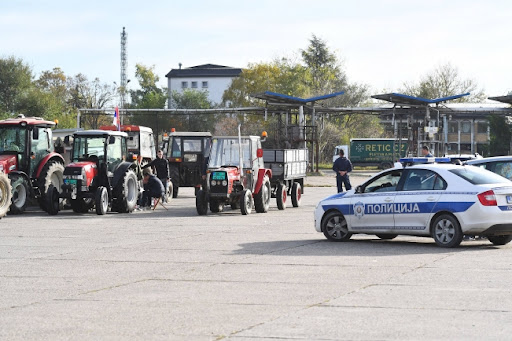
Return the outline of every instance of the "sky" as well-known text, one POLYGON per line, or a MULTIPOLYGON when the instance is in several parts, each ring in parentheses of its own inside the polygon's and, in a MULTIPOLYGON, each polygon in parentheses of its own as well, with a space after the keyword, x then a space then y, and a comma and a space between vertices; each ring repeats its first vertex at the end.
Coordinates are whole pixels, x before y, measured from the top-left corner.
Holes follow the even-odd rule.
POLYGON ((461 79, 472 79, 489 96, 503 96, 512 90, 511 67, 512 45, 510 41, 511 29, 508 25, 512 14, 512 1, 441 0, 335 1, 274 0, 244 1, 219 0, 213 1, 193 1, 155 0, 146 2, 127 0, 123 1, 25 0, 0 0, 0 58, 15 56, 30 65, 36 78, 44 71, 59 67, 70 77, 82 72, 89 79, 99 78, 102 83, 120 84, 120 37, 124 26, 127 33, 127 66, 128 90, 136 89, 135 64, 153 67, 162 88, 167 86, 166 74, 181 63, 183 68, 209 63, 243 68, 252 63, 265 63, 284 57, 300 62, 300 49, 306 49, 313 35, 323 40, 337 57, 347 75, 349 83, 368 84, 372 94, 398 92, 405 83, 414 84, 440 66, 449 63, 458 70, 461 79))

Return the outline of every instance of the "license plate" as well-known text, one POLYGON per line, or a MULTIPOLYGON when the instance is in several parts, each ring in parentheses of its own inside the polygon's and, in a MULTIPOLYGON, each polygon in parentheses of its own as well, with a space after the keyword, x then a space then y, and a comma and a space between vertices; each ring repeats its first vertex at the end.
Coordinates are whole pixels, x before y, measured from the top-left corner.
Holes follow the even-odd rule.
POLYGON ((75 179, 64 179, 64 183, 66 184, 75 185, 77 184, 77 180, 75 179))
POLYGON ((506 198, 508 204, 511 204, 512 202, 512 196, 511 195, 507 195, 506 198))
POLYGON ((224 172, 213 172, 212 175, 212 180, 225 180, 226 178, 226 173, 224 172))

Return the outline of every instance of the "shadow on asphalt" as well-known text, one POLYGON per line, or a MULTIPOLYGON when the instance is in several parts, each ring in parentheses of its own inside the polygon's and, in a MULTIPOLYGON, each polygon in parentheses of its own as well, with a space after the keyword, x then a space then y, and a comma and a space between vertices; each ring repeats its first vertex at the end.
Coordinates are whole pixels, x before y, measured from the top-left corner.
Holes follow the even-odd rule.
POLYGON ((393 240, 382 240, 377 237, 373 240, 370 235, 362 239, 357 239, 357 236, 346 242, 333 242, 326 240, 313 240, 277 241, 259 242, 238 244, 242 248, 233 252, 235 254, 274 255, 279 256, 286 255, 290 256, 297 255, 324 256, 345 256, 349 257, 372 256, 391 256, 409 254, 449 254, 472 251, 477 251, 500 248, 485 240, 463 242, 458 248, 444 248, 438 247, 432 239, 425 237, 417 237, 417 241, 409 239, 414 237, 407 236, 407 240, 400 239, 400 236, 393 240))

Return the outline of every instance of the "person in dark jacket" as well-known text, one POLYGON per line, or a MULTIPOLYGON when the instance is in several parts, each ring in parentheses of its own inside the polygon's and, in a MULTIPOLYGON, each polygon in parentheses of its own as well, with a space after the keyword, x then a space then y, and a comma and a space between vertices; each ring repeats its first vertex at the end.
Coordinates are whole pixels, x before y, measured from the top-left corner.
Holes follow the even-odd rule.
POLYGON ((152 206, 151 205, 152 198, 164 198, 165 194, 165 187, 157 176, 153 175, 149 168, 145 168, 143 171, 143 177, 144 191, 142 195, 142 199, 141 206, 146 207, 152 206))
MULTIPOLYGON (((148 167, 152 167, 156 171, 156 175, 163 184, 167 194, 168 185, 169 173, 169 169, 168 160, 163 157, 163 150, 158 150, 157 154, 157 158, 153 160, 149 163, 142 167, 144 169, 148 167)), ((166 195, 164 196, 165 202, 167 201, 166 195)))
POLYGON ((343 184, 348 192, 352 188, 349 177, 348 173, 352 171, 352 165, 349 159, 345 158, 343 149, 340 149, 339 154, 339 158, 336 159, 333 165, 333 169, 336 173, 336 177, 338 193, 343 192, 343 184))

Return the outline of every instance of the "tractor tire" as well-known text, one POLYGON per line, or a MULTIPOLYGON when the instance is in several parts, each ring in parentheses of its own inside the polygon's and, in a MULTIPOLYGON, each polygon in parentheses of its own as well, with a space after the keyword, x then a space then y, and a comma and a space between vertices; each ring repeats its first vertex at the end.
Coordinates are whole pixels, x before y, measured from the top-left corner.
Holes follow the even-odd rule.
POLYGON ((109 202, 108 192, 106 188, 102 186, 101 186, 97 188, 95 195, 95 208, 97 215, 105 215, 108 210, 108 206, 109 202))
POLYGON ((138 184, 136 176, 133 170, 128 169, 122 178, 114 189, 114 199, 111 205, 120 213, 131 213, 135 209, 138 197, 139 190, 138 189, 138 184))
POLYGON ((252 211, 253 201, 252 192, 248 189, 246 189, 241 192, 240 199, 240 208, 242 215, 249 215, 252 211))
POLYGON ((12 192, 11 183, 9 179, 5 173, 1 172, 0 173, 0 218, 6 215, 9 208, 11 204, 12 192))
POLYGON ((302 190, 300 183, 296 182, 294 182, 292 186, 291 199, 293 207, 299 207, 301 202, 302 190))
POLYGON ((196 208, 199 216, 200 215, 207 215, 208 211, 208 204, 207 195, 205 191, 201 190, 199 190, 196 196, 196 208))
POLYGON ((16 175, 11 176, 12 195, 10 209, 10 214, 20 214, 24 212, 28 204, 29 194, 29 185, 27 181, 23 176, 16 175))
POLYGON ((257 213, 267 213, 270 205, 271 193, 271 188, 270 181, 267 175, 263 178, 263 182, 259 192, 255 195, 254 199, 254 203, 255 209, 257 213))
POLYGON ((78 198, 76 199, 70 199, 70 203, 72 210, 76 213, 87 213, 94 205, 94 201, 90 198, 78 198))
POLYGON ((52 185, 50 185, 46 193, 46 205, 47 209, 46 212, 50 215, 57 215, 59 211, 60 207, 59 193, 57 189, 52 185))
POLYGON ((284 210, 286 209, 287 189, 285 185, 283 184, 279 184, 276 191, 276 198, 277 206, 279 210, 284 210))
POLYGON ((172 197, 177 199, 178 195, 179 187, 180 183, 179 178, 180 180, 180 174, 179 167, 175 166, 170 166, 169 169, 170 176, 172 184, 172 197))
MULTIPOLYGON (((40 208, 46 211, 46 194, 48 190, 50 185, 53 185, 57 190, 60 194, 63 181, 64 164, 54 161, 49 161, 44 167, 40 175, 38 182, 40 196, 38 199, 38 201, 40 208)), ((62 203, 59 204, 62 205, 62 203)))

